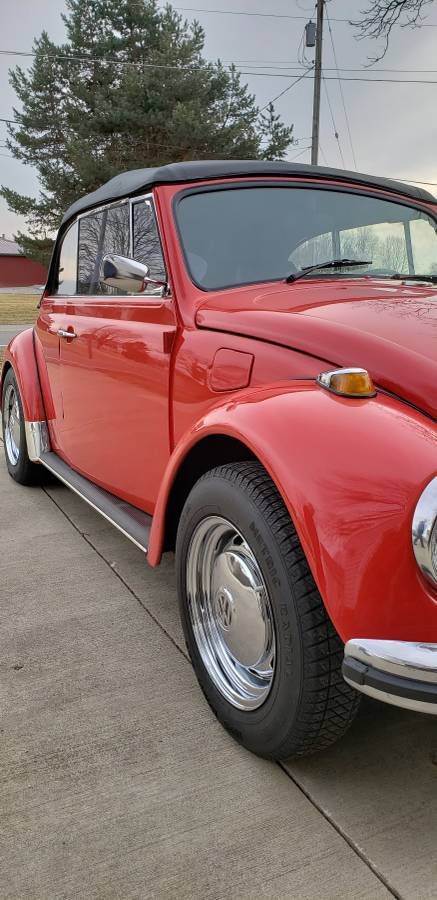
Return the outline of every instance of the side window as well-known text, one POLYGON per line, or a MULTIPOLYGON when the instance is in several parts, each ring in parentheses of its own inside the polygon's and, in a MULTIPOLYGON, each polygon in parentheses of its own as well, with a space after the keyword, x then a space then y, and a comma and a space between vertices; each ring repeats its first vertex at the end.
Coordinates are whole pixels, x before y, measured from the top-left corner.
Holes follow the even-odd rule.
POLYGON ((100 284, 100 274, 103 257, 108 254, 116 254, 128 257, 130 240, 129 227, 129 204, 125 203, 86 215, 79 220, 78 286, 77 293, 82 294, 118 294, 123 293, 116 289, 100 284))
POLYGON ((152 202, 148 199, 143 199, 133 204, 133 259, 149 267, 151 277, 160 281, 166 281, 166 272, 158 228, 152 202))
POLYGON ((78 222, 76 221, 70 226, 63 239, 60 251, 57 278, 57 285, 56 294, 63 296, 70 296, 76 294, 77 284, 78 239, 78 222))

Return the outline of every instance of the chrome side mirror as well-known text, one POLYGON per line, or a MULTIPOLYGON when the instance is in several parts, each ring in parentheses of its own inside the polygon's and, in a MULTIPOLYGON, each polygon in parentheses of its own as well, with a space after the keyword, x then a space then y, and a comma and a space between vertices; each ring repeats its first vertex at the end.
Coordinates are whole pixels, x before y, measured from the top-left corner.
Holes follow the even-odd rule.
POLYGON ((158 288, 162 288, 163 292, 167 287, 166 282, 155 280, 149 277, 149 267, 135 260, 117 255, 107 255, 103 257, 102 265, 101 282, 107 286, 115 288, 123 293, 143 293, 149 285, 158 288))

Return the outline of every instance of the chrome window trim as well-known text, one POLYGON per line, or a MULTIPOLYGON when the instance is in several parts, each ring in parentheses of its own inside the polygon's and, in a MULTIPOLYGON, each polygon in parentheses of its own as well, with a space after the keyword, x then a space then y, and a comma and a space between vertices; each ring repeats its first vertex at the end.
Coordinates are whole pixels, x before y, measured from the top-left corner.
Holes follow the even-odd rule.
MULTIPOLYGON (((160 243, 162 257, 166 281, 168 286, 166 294, 162 293, 161 296, 167 298, 171 297, 171 292, 169 282, 168 271, 165 258, 163 241, 161 231, 159 224, 153 192, 148 192, 145 194, 128 198, 130 206, 130 248, 131 258, 134 259, 133 252, 133 222, 134 206, 143 200, 149 200, 151 203, 155 220, 160 243)), ((145 293, 141 295, 131 295, 134 296, 148 296, 155 300, 160 298, 155 294, 149 294, 145 293)))
POLYGON ((108 209, 124 205, 129 203, 129 197, 121 200, 116 201, 112 201, 107 203, 78 214, 73 221, 79 221, 82 219, 90 216, 97 213, 102 212, 108 209))
MULTIPOLYGON (((125 205, 129 206, 129 250, 130 256, 133 260, 133 208, 135 204, 143 200, 148 200, 151 202, 155 219, 161 247, 164 269, 167 282, 168 282, 168 272, 163 247, 163 243, 161 231, 159 224, 153 192, 148 192, 141 195, 108 202, 79 214, 72 220, 62 237, 57 253, 58 257, 57 264, 58 267, 62 245, 66 235, 74 225, 83 219, 97 213, 113 208, 125 205)), ((146 293, 148 292, 113 295, 87 294, 78 294, 77 292, 72 296, 83 298, 89 298, 95 300, 106 300, 117 297, 119 300, 124 299, 148 299, 155 302, 165 298, 166 299, 171 297, 171 292, 169 287, 166 293, 157 294, 155 288, 155 293, 146 293)), ((79 264, 79 237, 80 229, 78 226, 77 268, 79 264)), ((55 297, 66 296, 55 293, 50 295, 55 297)), ((77 277, 76 279, 76 289, 77 287, 77 277)))
POLYGON ((432 548, 434 532, 437 527, 437 475, 428 484, 423 491, 414 510, 412 525, 412 545, 416 561, 422 573, 435 587, 437 583, 437 570, 432 561, 432 548))

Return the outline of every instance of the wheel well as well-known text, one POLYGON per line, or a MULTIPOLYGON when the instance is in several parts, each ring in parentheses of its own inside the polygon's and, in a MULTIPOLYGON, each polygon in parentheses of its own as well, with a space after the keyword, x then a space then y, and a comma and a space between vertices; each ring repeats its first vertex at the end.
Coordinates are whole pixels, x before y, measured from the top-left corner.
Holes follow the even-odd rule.
POLYGON ((185 457, 178 471, 172 486, 167 505, 165 523, 164 551, 174 550, 179 519, 184 505, 189 493, 196 482, 202 475, 218 466, 232 462, 238 462, 256 458, 246 445, 238 440, 224 435, 211 435, 198 442, 185 457))

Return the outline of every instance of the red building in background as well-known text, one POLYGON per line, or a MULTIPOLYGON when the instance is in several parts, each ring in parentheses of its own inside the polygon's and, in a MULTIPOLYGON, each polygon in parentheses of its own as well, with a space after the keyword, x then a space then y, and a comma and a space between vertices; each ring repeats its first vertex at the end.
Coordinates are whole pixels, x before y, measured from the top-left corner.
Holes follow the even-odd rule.
POLYGON ((16 287, 45 284, 47 272, 43 265, 22 255, 17 244, 13 240, 9 240, 2 236, 0 238, 0 287, 16 287))

